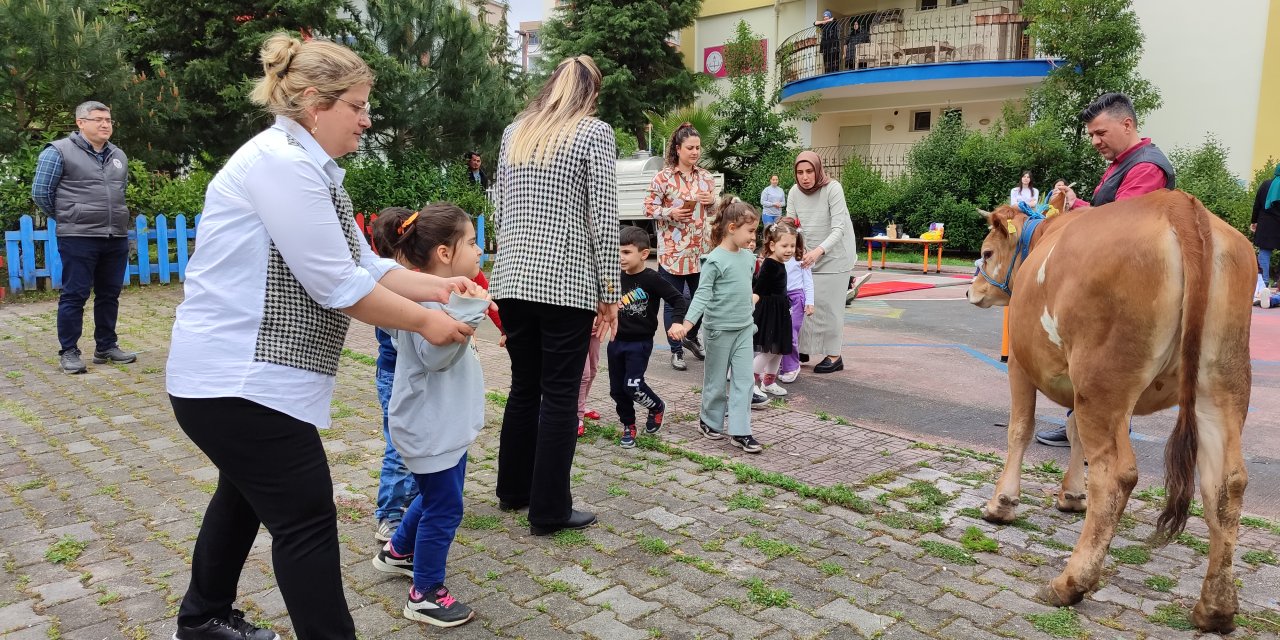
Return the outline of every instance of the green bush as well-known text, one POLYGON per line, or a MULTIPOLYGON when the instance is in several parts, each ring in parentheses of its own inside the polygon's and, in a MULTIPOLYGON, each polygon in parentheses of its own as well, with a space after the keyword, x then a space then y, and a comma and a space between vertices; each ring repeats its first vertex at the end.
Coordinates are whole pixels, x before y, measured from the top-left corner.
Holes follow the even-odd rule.
POLYGON ((1227 168, 1227 149, 1214 136, 1208 136, 1200 146, 1193 148, 1176 148, 1169 153, 1176 172, 1176 186, 1200 199, 1207 209, 1226 221, 1245 235, 1249 235, 1248 227, 1252 211, 1254 192, 1227 168))
POLYGON ((39 154, 43 148, 44 142, 23 144, 12 153, 0 156, 0 223, 5 231, 18 229, 18 221, 21 215, 37 215, 38 211, 31 196, 31 185, 34 175, 35 164, 39 154))
POLYGON ((786 147, 779 147, 768 152, 745 171, 740 185, 726 185, 726 192, 734 193, 757 209, 760 209, 760 196, 762 191, 769 186, 771 175, 779 175, 779 186, 787 195, 794 184, 794 161, 800 150, 786 147))
POLYGON ((897 184, 884 179, 878 171, 864 164, 860 158, 853 156, 847 160, 841 171, 840 180, 845 193, 846 201, 856 232, 860 237, 868 234, 872 225, 888 223, 897 207, 900 194, 897 184))
POLYGON ((617 151, 620 157, 626 157, 634 154, 639 149, 639 145, 634 135, 628 132, 619 129, 615 129, 615 140, 617 151))
POLYGON ((214 175, 198 162, 182 176, 175 177, 162 173, 148 171, 141 161, 129 160, 130 181, 126 191, 126 203, 133 214, 143 214, 152 224, 156 215, 163 214, 171 219, 180 214, 185 214, 189 222, 202 211, 207 188, 214 175))
MULTIPOLYGON (((433 202, 444 201, 457 205, 472 216, 492 213, 492 207, 485 192, 480 186, 473 183, 461 162, 444 166, 421 155, 410 155, 394 164, 374 156, 364 155, 342 163, 346 170, 344 185, 357 212, 374 213, 391 205, 417 209, 433 202)), ((493 238, 493 224, 486 224, 486 240, 489 247, 493 238)))

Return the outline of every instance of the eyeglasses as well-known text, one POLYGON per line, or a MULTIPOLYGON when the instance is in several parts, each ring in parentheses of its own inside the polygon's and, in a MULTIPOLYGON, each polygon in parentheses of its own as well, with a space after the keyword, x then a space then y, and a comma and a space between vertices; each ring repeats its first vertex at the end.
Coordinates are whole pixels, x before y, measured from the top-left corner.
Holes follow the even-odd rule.
POLYGON ((339 97, 335 97, 335 100, 345 103, 355 108, 360 113, 366 117, 371 117, 371 102, 366 102, 362 105, 357 104, 339 97))
POLYGON ((109 117, 96 117, 94 118, 79 118, 79 120, 96 124, 102 124, 113 125, 113 119, 109 117))

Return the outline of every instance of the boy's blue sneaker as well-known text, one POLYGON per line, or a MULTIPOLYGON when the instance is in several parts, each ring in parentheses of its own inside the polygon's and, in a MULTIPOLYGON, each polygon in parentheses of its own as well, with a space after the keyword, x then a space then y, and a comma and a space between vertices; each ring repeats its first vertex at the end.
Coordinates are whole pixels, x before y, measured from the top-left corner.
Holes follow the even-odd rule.
POLYGON ((623 432, 621 437, 619 443, 622 448, 633 448, 635 444, 636 427, 633 425, 627 425, 623 427, 623 432))

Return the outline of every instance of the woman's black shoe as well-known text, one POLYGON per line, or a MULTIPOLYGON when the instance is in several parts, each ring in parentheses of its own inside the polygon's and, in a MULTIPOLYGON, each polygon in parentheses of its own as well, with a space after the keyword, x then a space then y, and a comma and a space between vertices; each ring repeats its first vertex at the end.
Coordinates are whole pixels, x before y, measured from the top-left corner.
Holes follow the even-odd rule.
POLYGON ((798 358, 800 363, 808 363, 809 361, 809 355, 804 353, 799 353, 798 358))
POLYGON ((498 503, 498 508, 502 511, 506 512, 517 511, 528 506, 527 502, 525 503, 516 503, 504 501, 500 499, 498 503))
POLYGON ((595 523, 597 519, 594 513, 582 511, 572 510, 569 518, 564 522, 557 524, 548 524, 544 525, 536 524, 531 524, 530 527, 531 534, 537 536, 545 536, 554 534, 561 530, 574 529, 583 529, 595 523))
POLYGON ((837 359, 826 358, 821 362, 816 365, 813 369, 814 373, 829 373, 842 370, 844 369, 842 357, 837 359))

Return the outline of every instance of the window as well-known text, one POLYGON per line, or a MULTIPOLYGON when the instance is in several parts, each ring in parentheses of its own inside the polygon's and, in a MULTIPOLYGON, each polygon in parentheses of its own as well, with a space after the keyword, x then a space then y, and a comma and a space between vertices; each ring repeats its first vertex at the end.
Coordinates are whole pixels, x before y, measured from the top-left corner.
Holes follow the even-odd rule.
POLYGON ((931 127, 932 111, 924 110, 926 111, 916 111, 912 113, 911 120, 911 131, 929 131, 931 127))
POLYGON ((949 6, 956 6, 967 5, 969 2, 969 0, 949 0, 949 6))
POLYGON ((938 5, 938 0, 920 0, 919 10, 922 11, 937 9, 938 5))

